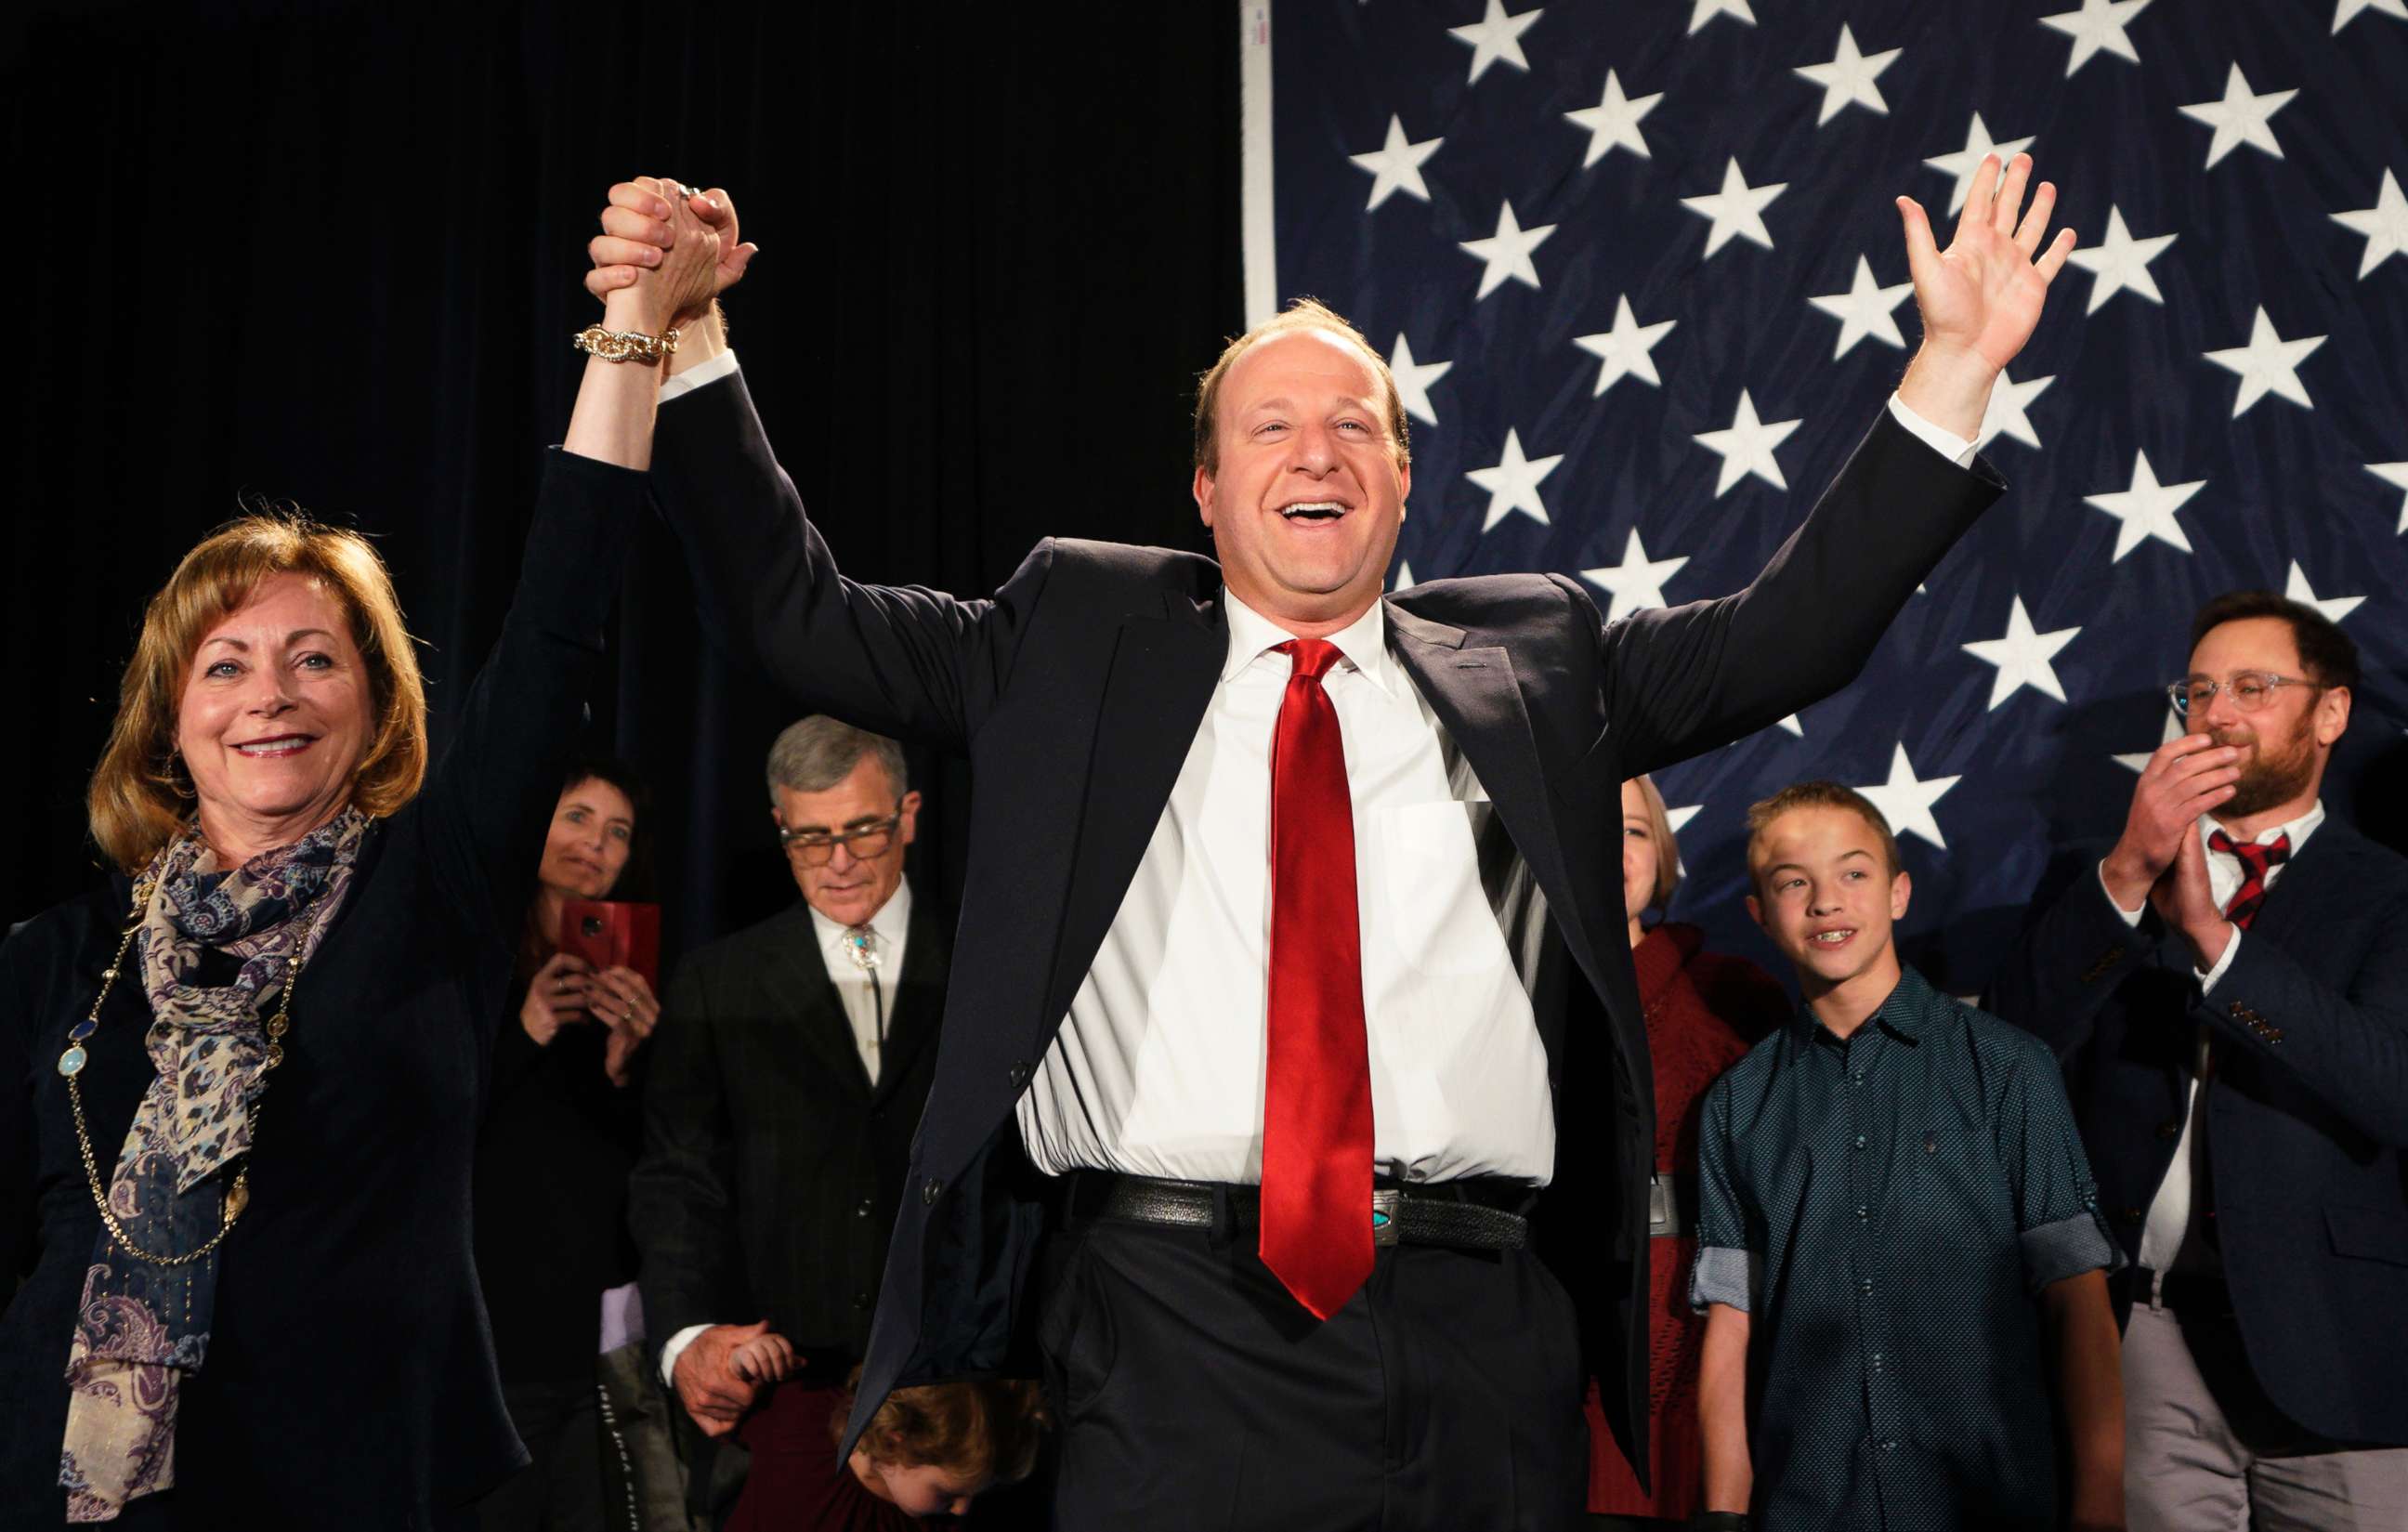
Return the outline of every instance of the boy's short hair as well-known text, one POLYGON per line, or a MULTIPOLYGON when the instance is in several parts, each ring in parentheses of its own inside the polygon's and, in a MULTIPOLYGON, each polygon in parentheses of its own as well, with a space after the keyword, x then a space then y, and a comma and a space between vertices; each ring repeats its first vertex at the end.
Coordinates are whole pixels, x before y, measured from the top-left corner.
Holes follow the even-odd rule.
POLYGON ((1771 796, 1750 806, 1746 819, 1748 833, 1747 856, 1751 883, 1755 877, 1756 846, 1766 829, 1777 819, 1792 810, 1810 808, 1840 809, 1856 813, 1876 831, 1888 872, 1893 878, 1902 870, 1896 838, 1880 809, 1857 791, 1828 780, 1812 780, 1789 785, 1771 796))
MULTIPOLYGON (((1029 1380, 983 1378, 899 1388, 891 1393, 862 1432, 856 1446, 874 1462, 898 1467, 935 1467, 963 1480, 1010 1483, 1025 1479, 1035 1467, 1041 1434, 1052 1423, 1039 1383, 1029 1380)), ((857 1364, 830 1422, 834 1440, 840 1443, 862 1372, 857 1364)))

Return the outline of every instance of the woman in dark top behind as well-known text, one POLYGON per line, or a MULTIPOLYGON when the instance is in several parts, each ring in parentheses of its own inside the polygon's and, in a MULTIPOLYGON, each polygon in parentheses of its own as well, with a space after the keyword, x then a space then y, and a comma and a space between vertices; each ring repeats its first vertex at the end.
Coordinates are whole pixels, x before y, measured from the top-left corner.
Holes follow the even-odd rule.
POLYGON ((601 1525, 606 1464, 626 1450, 623 1442, 606 1447, 595 1395, 602 1294, 634 1280, 635 1254, 625 1224, 627 1180, 640 1138, 640 1049, 658 1021, 659 1005, 643 975, 623 966, 600 971, 557 945, 564 907, 571 900, 650 900, 652 893, 644 785, 624 764, 595 757, 571 763, 552 814, 495 1051, 489 1109, 475 1170, 475 1252, 508 1410, 535 1461, 480 1504, 485 1532, 601 1525))
MULTIPOLYGON (((204 540, 151 601, 89 800, 93 837, 118 872, 104 886, 31 920, 0 949, 0 1264, 26 1276, 0 1316, 0 1529, 115 1521, 129 1528, 423 1528, 474 1525, 466 1506, 525 1458, 503 1411, 470 1255, 470 1171, 480 1100, 534 870, 630 534, 645 507, 657 365, 589 362, 563 450, 550 455, 513 605, 430 773, 423 693, 389 579, 365 538, 290 520, 251 517, 204 540)), ((681 204, 674 248, 605 312, 610 330, 652 334, 710 293, 720 241, 681 204)))

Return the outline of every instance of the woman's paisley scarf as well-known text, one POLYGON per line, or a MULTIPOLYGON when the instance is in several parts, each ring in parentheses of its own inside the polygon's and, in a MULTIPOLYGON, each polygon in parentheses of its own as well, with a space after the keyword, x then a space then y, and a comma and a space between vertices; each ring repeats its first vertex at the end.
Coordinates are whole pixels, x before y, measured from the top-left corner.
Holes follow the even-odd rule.
MULTIPOLYGON (((156 1069, 116 1161, 108 1193, 109 1208, 134 1246, 169 1256, 199 1248, 222 1227, 230 1164, 247 1152, 269 1044, 264 1026, 294 967, 312 954, 343 900, 370 820, 353 809, 290 846, 261 854, 230 872, 216 869, 198 837, 189 833, 162 851, 143 876, 154 885, 134 948, 152 1016, 145 1045, 156 1069)), ((181 1374, 203 1366, 213 1312, 217 1254, 170 1267, 133 1256, 103 1226, 85 1278, 66 1368, 70 1396, 61 1469, 69 1523, 114 1520, 130 1499, 173 1486, 176 1417, 181 1374)))

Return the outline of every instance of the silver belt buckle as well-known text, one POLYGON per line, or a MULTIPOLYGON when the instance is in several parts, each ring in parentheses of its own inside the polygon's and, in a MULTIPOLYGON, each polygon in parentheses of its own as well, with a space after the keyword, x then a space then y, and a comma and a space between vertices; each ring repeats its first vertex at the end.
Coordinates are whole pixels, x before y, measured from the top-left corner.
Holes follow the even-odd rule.
POLYGON ((1400 1238, 1399 1214, 1402 1193, 1394 1189, 1374 1189, 1371 1199, 1372 1241, 1375 1248, 1398 1245, 1400 1238))
POLYGON ((1671 1202, 1671 1188, 1660 1175, 1650 1175, 1649 1204, 1651 1236, 1668 1233, 1674 1222, 1671 1202))

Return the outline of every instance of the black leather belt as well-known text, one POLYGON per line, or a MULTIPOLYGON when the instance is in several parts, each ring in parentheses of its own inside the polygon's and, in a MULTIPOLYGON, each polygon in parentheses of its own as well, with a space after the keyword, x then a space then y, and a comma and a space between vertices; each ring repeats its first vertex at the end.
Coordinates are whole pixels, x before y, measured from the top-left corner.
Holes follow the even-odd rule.
POLYGON ((2229 1286, 2224 1277, 2211 1273, 2170 1271, 2161 1274, 2145 1267, 2133 1267, 2133 1296, 2135 1303, 2146 1305, 2155 1292, 2158 1306, 2170 1310, 2207 1317, 2229 1317, 2235 1314, 2229 1286))
MULTIPOLYGON (((1526 1209, 1535 1198, 1536 1187, 1500 1179, 1477 1178, 1437 1183, 1375 1183, 1369 1208, 1375 1247, 1407 1243, 1489 1250, 1519 1250, 1527 1244, 1526 1209)), ((1073 1218, 1097 1218, 1176 1227, 1212 1228, 1225 1216, 1238 1228, 1259 1226, 1259 1191, 1255 1185, 1210 1183, 1092 1171, 1073 1172, 1067 1205, 1073 1218)))

